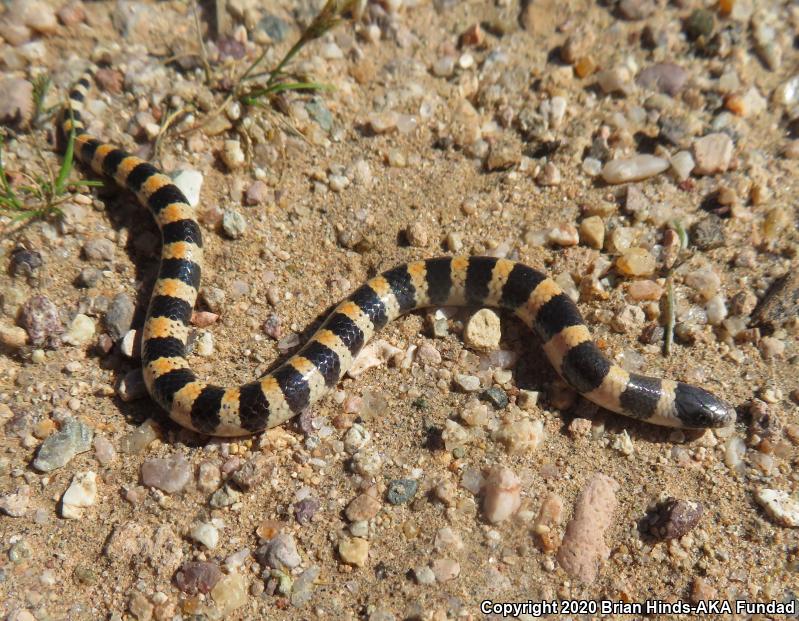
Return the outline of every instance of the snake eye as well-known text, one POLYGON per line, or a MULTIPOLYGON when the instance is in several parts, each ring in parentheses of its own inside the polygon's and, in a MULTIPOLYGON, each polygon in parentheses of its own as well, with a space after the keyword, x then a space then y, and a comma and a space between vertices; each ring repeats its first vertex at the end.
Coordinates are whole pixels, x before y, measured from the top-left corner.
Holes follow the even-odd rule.
POLYGON ((686 427, 694 428, 721 427, 727 426, 735 421, 737 414, 732 406, 704 389, 679 382, 675 390, 675 406, 678 417, 686 427))

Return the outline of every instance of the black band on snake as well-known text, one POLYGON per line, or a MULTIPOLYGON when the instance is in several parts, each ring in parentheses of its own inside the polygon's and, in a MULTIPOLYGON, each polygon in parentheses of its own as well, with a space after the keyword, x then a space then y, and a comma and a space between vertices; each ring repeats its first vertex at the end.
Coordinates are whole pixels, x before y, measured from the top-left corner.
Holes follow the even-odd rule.
POLYGON ((369 338, 390 321, 407 312, 429 306, 488 306, 511 311, 541 338, 546 355, 560 376, 584 397, 609 410, 658 425, 687 428, 723 427, 736 419, 733 407, 703 389, 688 384, 630 373, 610 362, 596 346, 574 302, 546 275, 521 263, 492 257, 468 256, 429 259, 399 266, 373 278, 339 304, 305 346, 280 367, 256 381, 237 387, 218 387, 198 378, 188 365, 186 349, 189 323, 200 285, 202 258, 202 235, 192 207, 171 180, 150 163, 87 135, 81 114, 84 98, 90 86, 91 72, 78 81, 69 95, 70 112, 63 115, 60 130, 66 134, 75 129, 75 157, 98 173, 113 178, 119 186, 131 190, 152 213, 162 233, 161 263, 143 330, 142 360, 145 382, 150 395, 180 425, 205 434, 220 436, 246 435, 279 425, 304 410, 337 384, 369 338))

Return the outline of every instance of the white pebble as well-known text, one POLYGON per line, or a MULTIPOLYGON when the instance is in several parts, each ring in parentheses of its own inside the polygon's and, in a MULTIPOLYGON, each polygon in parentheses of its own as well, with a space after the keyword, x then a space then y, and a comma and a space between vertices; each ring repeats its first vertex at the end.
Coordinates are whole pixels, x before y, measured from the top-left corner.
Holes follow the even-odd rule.
POLYGON ((674 175, 678 181, 684 181, 689 178, 690 175, 694 168, 695 164, 693 157, 689 151, 679 151, 670 158, 670 162, 674 175))
POLYGON ((95 325, 94 320, 84 314, 78 313, 71 322, 66 333, 62 338, 63 342, 70 345, 77 346, 87 345, 95 335, 95 325))
POLYGON ((511 517, 519 508, 521 504, 521 480, 513 471, 506 467, 496 465, 489 473, 486 479, 484 489, 483 509, 487 520, 492 523, 498 523, 511 517))
POLYGON ((464 338, 467 345, 472 348, 479 351, 487 351, 496 350, 499 346, 501 335, 501 328, 499 316, 491 310, 485 308, 476 312, 469 320, 465 328, 464 334, 464 338))
POLYGON ((83 509, 91 506, 95 504, 97 494, 96 477, 96 473, 91 471, 76 473, 74 476, 72 482, 62 497, 61 516, 67 519, 79 519, 83 514, 83 509))
POLYGON ((222 159, 229 169, 233 170, 239 168, 245 163, 246 159, 245 155, 241 147, 240 141, 236 140, 225 140, 222 155, 222 159))
POLYGON ((192 539, 210 549, 214 549, 217 545, 219 541, 219 530, 212 522, 203 522, 195 525, 191 530, 190 535, 192 539))
POLYGON ((201 172, 191 169, 182 169, 174 172, 170 175, 174 184, 182 191, 188 202, 192 207, 196 207, 200 201, 200 193, 204 178, 201 172))
POLYGON ((602 176, 605 181, 612 184, 616 184, 647 179, 663 172, 669 168, 669 162, 663 158, 646 154, 641 154, 630 158, 613 160, 605 164, 602 170, 602 176))
POLYGON ((763 507, 770 517, 781 526, 792 527, 799 527, 799 501, 793 498, 786 491, 762 488, 755 491, 755 498, 759 504, 763 507))

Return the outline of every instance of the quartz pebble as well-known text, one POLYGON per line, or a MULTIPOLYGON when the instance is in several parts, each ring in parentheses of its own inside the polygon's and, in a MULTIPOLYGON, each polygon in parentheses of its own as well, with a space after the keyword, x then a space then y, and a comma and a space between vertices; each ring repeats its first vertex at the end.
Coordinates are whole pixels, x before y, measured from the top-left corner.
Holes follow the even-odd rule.
POLYGON ((616 266, 620 273, 627 276, 648 276, 653 274, 656 266, 655 258, 646 249, 638 247, 631 247, 626 249, 622 255, 616 259, 616 266))
POLYGON ((679 151, 670 158, 670 163, 674 175, 678 181, 684 181, 689 178, 695 166, 695 162, 693 157, 689 151, 679 151))
POLYGON ((62 341, 67 344, 75 346, 82 346, 87 344, 91 341, 95 334, 95 325, 94 320, 84 314, 78 313, 70 323, 65 334, 62 337, 62 341))
POLYGON ((503 466, 496 466, 489 471, 483 487, 483 509, 486 519, 491 523, 495 524, 506 520, 518 511, 521 504, 521 480, 512 470, 503 466))
POLYGON ((218 564, 213 562, 203 561, 184 562, 175 574, 175 582, 177 586, 181 591, 190 595, 194 595, 198 593, 209 593, 212 589, 222 577, 222 573, 218 564))
POLYGON ((345 514, 348 520, 352 522, 359 521, 367 521, 375 517, 380 510, 381 504, 379 500, 368 494, 364 493, 359 495, 350 502, 345 510, 345 514))
POLYGON ((182 169, 170 173, 173 183, 181 190, 190 206, 195 207, 199 206, 201 189, 204 179, 200 171, 192 169, 182 169))
POLYGON ((587 584, 591 584, 596 580, 600 564, 609 558, 610 551, 604 540, 604 534, 610 526, 617 503, 616 492, 619 488, 619 484, 611 478, 597 473, 592 476, 577 498, 573 516, 567 526, 563 540, 557 554, 558 563, 569 575, 587 584))
POLYGON ((659 174, 663 172, 669 168, 669 161, 663 158, 646 154, 642 154, 625 159, 620 159, 612 160, 605 164, 601 173, 603 178, 607 183, 616 184, 643 180, 659 174))
POLYGON ((719 132, 709 134, 694 141, 693 146, 693 157, 696 163, 693 172, 698 175, 712 175, 724 172, 729 168, 732 159, 734 148, 732 140, 726 133, 719 132))
POLYGON ((563 517, 564 504, 562 498, 554 492, 550 492, 544 498, 534 523, 533 528, 533 532, 538 546, 544 553, 550 553, 554 551, 559 547, 560 541, 557 529, 559 526, 563 517))
POLYGON ((596 249, 601 249, 604 242, 605 230, 604 223, 600 216, 589 216, 580 223, 579 235, 581 241, 590 247, 596 249))
POLYGON ((436 581, 441 583, 450 581, 458 577, 460 573, 460 565, 457 560, 448 558, 442 559, 435 559, 432 563, 431 569, 436 579, 436 581))
POLYGON ((222 228, 225 234, 231 239, 237 239, 243 236, 247 228, 247 224, 245 218, 238 210, 228 208, 224 210, 222 217, 222 228))
POLYGON ((225 140, 222 154, 222 158, 225 164, 230 170, 234 170, 242 166, 246 162, 246 157, 242 149, 240 141, 236 140, 225 140))
POLYGON ((636 82, 642 87, 659 91, 673 97, 681 92, 688 76, 688 74, 685 69, 673 63, 658 63, 646 68, 637 75, 636 82))
POLYGON ((763 507, 767 514, 778 524, 785 527, 799 527, 799 502, 785 491, 765 488, 760 488, 755 493, 755 498, 759 504, 763 507))
POLYGON ((297 549, 296 543, 293 536, 289 533, 278 533, 269 541, 258 549, 255 554, 256 557, 260 563, 274 569, 293 569, 301 564, 302 560, 297 549))
POLYGON ((501 336, 501 329, 500 318, 493 310, 483 308, 473 314, 466 325, 464 332, 464 340, 469 347, 478 351, 490 351, 498 349, 501 336))
POLYGON ((188 484, 192 477, 192 467, 183 454, 179 453, 166 458, 152 458, 144 461, 141 467, 141 477, 144 485, 156 488, 168 493, 175 493, 180 491, 188 484))
POLYGON ((340 556, 343 562, 352 565, 359 567, 363 567, 366 563, 368 557, 369 547, 369 542, 363 538, 357 537, 343 538, 339 543, 338 550, 340 556))
POLYGON ((291 595, 291 604, 295 607, 300 607, 310 601, 314 591, 313 585, 318 578, 321 572, 321 568, 316 565, 312 565, 302 572, 292 586, 291 595))
POLYGON ((65 422, 60 430, 46 438, 42 444, 32 465, 37 470, 41 472, 48 472, 64 466, 76 455, 90 449, 94 433, 92 429, 78 420, 71 418, 65 422))
POLYGON ((61 516, 67 519, 80 519, 83 515, 84 509, 95 504, 97 494, 96 473, 92 471, 88 471, 75 474, 70 485, 64 494, 61 500, 61 516))
POLYGON ((107 437, 99 435, 94 438, 94 444, 95 456, 100 464, 104 466, 108 466, 115 461, 117 455, 114 447, 107 437))
POLYGON ((203 522, 195 524, 190 531, 190 535, 193 540, 203 545, 210 550, 215 548, 219 541, 219 530, 217 525, 213 521, 209 522, 203 522))
POLYGON ((493 439, 503 444, 509 453, 520 453, 529 454, 540 446, 544 438, 544 430, 542 421, 538 420, 534 421, 527 419, 523 419, 518 421, 505 423, 492 435, 493 439))
POLYGON ((629 94, 632 90, 633 85, 630 71, 626 67, 621 66, 596 73, 596 79, 598 84, 604 93, 609 94, 614 93, 629 94))
POLYGON ((216 605, 218 618, 224 618, 237 609, 245 605, 249 599, 248 592, 248 582, 246 576, 238 572, 234 572, 221 578, 211 590, 211 595, 216 605))
POLYGON ((150 444, 158 438, 158 428, 156 423, 151 419, 147 419, 145 422, 121 438, 120 445, 120 449, 123 453, 136 454, 143 452, 150 444))
POLYGON ((22 517, 26 514, 31 494, 31 488, 27 485, 22 485, 15 490, 12 494, 11 492, 0 495, 0 512, 11 517, 22 517))

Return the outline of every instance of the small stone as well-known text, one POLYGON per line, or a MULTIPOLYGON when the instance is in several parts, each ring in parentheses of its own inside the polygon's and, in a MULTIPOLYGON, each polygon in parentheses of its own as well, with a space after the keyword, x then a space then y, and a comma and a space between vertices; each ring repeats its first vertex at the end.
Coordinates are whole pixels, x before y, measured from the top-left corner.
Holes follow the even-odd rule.
POLYGON ((89 507, 94 505, 96 501, 97 490, 96 481, 96 474, 92 471, 75 473, 72 482, 64 494, 61 501, 61 516, 67 519, 78 519, 82 517, 84 508, 89 507))
POLYGON ((770 336, 764 336, 758 345, 762 356, 764 359, 769 360, 782 357, 785 353, 786 345, 784 341, 770 336))
POLYGON ((432 343, 426 341, 419 346, 419 347, 416 351, 416 357, 424 363, 436 366, 442 362, 442 357, 438 350, 432 343))
POLYGON ((644 311, 639 307, 634 305, 624 305, 619 312, 615 313, 611 320, 611 329, 619 333, 639 332, 644 323, 645 319, 644 311))
POLYGON ((724 224, 724 220, 720 217, 712 214, 695 223, 691 229, 691 239, 694 245, 701 250, 710 250, 716 248, 723 247, 726 242, 724 224))
POLYGON ((500 141, 492 145, 487 159, 485 164, 487 171, 499 171, 506 170, 518 164, 521 160, 521 150, 518 143, 509 141, 500 141))
POLYGON ((86 315, 79 313, 74 317, 62 339, 63 342, 70 345, 79 346, 88 344, 93 338, 95 334, 95 321, 86 315))
POLYGON ((696 291, 707 301, 717 294, 721 287, 721 280, 718 274, 714 270, 709 267, 704 267, 689 273, 685 275, 685 283, 690 287, 696 291))
POLYGON ((701 518, 704 510, 701 503, 670 498, 664 502, 659 504, 656 508, 647 518, 648 531, 654 536, 663 540, 678 539, 684 536, 696 526, 701 518))
POLYGON ((429 242, 429 238, 427 228, 420 222, 415 222, 406 227, 406 236, 409 244, 414 247, 426 247, 429 242))
POLYGON ((641 20, 650 16, 656 10, 656 3, 652 0, 621 0, 618 6, 619 13, 626 19, 631 20, 641 20))
POLYGON ((583 161, 581 166, 584 173, 591 177, 598 177, 601 173, 602 167, 602 163, 600 160, 593 157, 586 157, 583 161))
POLYGON ((606 163, 602 170, 602 177, 607 183, 616 184, 643 180, 657 175, 663 172, 669 168, 669 163, 666 159, 652 155, 642 154, 625 159, 620 159, 612 160, 606 163))
POLYGON ((684 181, 689 178, 695 166, 695 162, 693 157, 689 151, 679 151, 671 157, 670 162, 674 175, 678 181, 684 181))
POLYGON ((438 77, 448 77, 452 75, 454 71, 456 57, 447 55, 439 58, 434 63, 432 69, 433 74, 438 77))
POLYGON ((227 167, 231 170, 239 169, 246 161, 246 157, 242 148, 239 140, 225 140, 222 155, 222 159, 227 167))
POLYGON ((116 451, 112 443, 108 439, 107 437, 101 435, 95 437, 93 445, 95 452, 95 456, 100 464, 104 466, 107 466, 114 462, 116 458, 116 451))
POLYGON ((60 345, 60 336, 63 332, 63 327, 57 306, 47 297, 41 295, 37 295, 30 298, 22 307, 20 312, 19 323, 27 332, 30 344, 36 347, 47 347, 55 349, 60 345))
POLYGON ((637 280, 630 283, 628 291, 632 300, 637 301, 659 301, 663 293, 663 288, 655 282, 651 280, 637 280))
POLYGON ((105 326, 112 338, 117 342, 130 330, 134 314, 135 308, 133 302, 128 294, 124 293, 120 293, 115 295, 110 304, 104 318, 105 326))
POLYGON ((760 488, 755 493, 755 498, 759 504, 763 507, 767 514, 778 524, 785 527, 799 527, 799 502, 785 491, 765 488, 760 488))
POLYGON ((414 575, 417 581, 421 585, 430 585, 434 584, 436 579, 435 574, 429 566, 425 565, 414 569, 414 575))
POLYGON ((547 241, 548 243, 562 247, 568 247, 577 245, 579 241, 579 236, 577 228, 573 225, 569 223, 562 223, 548 230, 547 235, 547 241))
POLYGON ((312 497, 308 497, 299 501, 294 504, 294 516, 298 524, 303 525, 309 524, 321 506, 318 499, 312 497))
POLYGON ((263 565, 276 569, 287 569, 291 570, 300 565, 302 560, 297 549, 296 543, 293 536, 289 533, 278 533, 269 541, 258 549, 255 554, 257 560, 263 565))
POLYGON ((389 503, 393 505, 406 504, 415 496, 418 489, 418 481, 411 479, 397 479, 390 481, 386 494, 386 498, 389 503))
POLYGON ((244 217, 241 213, 234 209, 224 209, 222 220, 222 227, 225 234, 231 239, 237 239, 243 236, 247 228, 247 223, 244 217))
POLYGON ((498 387, 492 386, 481 393, 480 398, 485 401, 491 404, 495 409, 500 410, 508 406, 509 401, 508 397, 504 390, 498 387))
POLYGON ((625 250, 623 254, 616 259, 616 267, 623 275, 630 276, 648 276, 653 274, 656 266, 655 258, 646 249, 638 247, 632 247, 625 250))
POLYGON ((501 325, 499 316, 492 310, 483 308, 472 315, 467 324, 464 331, 464 340, 469 347, 478 351, 492 351, 498 349, 501 337, 501 325))
POLYGON ((28 335, 24 328, 13 326, 0 326, 0 341, 3 345, 12 349, 19 349, 25 346, 28 340, 28 335))
POLYGON ((136 621, 151 621, 153 617, 154 607, 153 603, 149 601, 143 593, 136 591, 132 593, 128 602, 128 609, 136 621))
POLYGON ((536 178, 539 185, 546 187, 559 185, 561 182, 561 172, 553 163, 549 162, 545 164, 536 178))
POLYGON ((113 242, 106 238, 96 238, 85 241, 83 248, 83 254, 86 259, 92 261, 97 261, 112 262, 115 254, 115 246, 113 242))
POLYGON ((173 182, 181 191, 191 207, 196 207, 200 204, 201 190, 204 179, 203 175, 200 171, 192 169, 180 169, 169 174, 173 182))
POLYGON ((579 231, 580 239, 587 245, 592 248, 601 249, 604 243, 605 229, 603 220, 598 216, 591 216, 581 221, 579 231))
POLYGON ((339 554, 343 562, 359 567, 363 567, 366 563, 369 549, 369 543, 367 540, 357 537, 343 539, 339 542, 338 549, 339 554))
POLYGON ((638 84, 644 88, 655 90, 673 97, 679 94, 682 90, 688 77, 687 71, 681 67, 673 63, 658 63, 647 68, 639 73, 636 80, 638 84))
POLYGON ((381 509, 381 504, 379 500, 368 494, 360 494, 351 501, 348 505, 345 512, 346 518, 352 522, 359 521, 368 521, 375 517, 381 509))
POLYGON ((300 574, 300 576, 293 583, 291 591, 291 604, 295 607, 301 607, 310 601, 314 591, 313 585, 321 573, 320 567, 316 565, 312 565, 300 574))
POLYGON ((458 577, 460 573, 460 565, 457 560, 447 558, 443 559, 437 559, 432 562, 432 570, 435 577, 438 582, 445 582, 450 581, 458 577))
POLYGON ((27 485, 22 485, 16 489, 14 493, 6 493, 0 496, 0 511, 6 515, 12 517, 22 517, 26 514, 31 495, 31 488, 27 485))
POLYGON ((521 504, 521 481, 517 475, 507 467, 495 466, 487 475, 483 489, 483 509, 486 519, 490 522, 495 524, 506 520, 518 511, 521 504))
POLYGON ((37 251, 28 249, 22 246, 19 246, 12 251, 10 264, 9 268, 11 273, 14 277, 19 277, 26 278, 30 280, 36 277, 39 269, 43 263, 41 254, 37 251))
POLYGON ((480 378, 476 376, 457 373, 454 376, 454 382, 459 388, 465 392, 474 392, 480 390, 480 378))
POLYGON ((77 0, 64 4, 56 13, 59 20, 64 25, 69 27, 74 26, 86 20, 86 14, 84 6, 80 0, 77 0))
POLYGON ((134 454, 138 454, 142 452, 153 442, 158 438, 158 428, 156 423, 151 419, 147 419, 146 421, 123 437, 120 442, 120 449, 123 453, 134 454))
POLYGON ((41 472, 48 472, 64 466, 76 455, 90 450, 93 434, 93 430, 78 420, 70 418, 59 431, 47 437, 40 447, 32 466, 41 472))
POLYGON ((632 90, 632 80, 630 72, 625 66, 618 67, 599 72, 596 76, 597 82, 602 90, 605 94, 618 93, 628 95, 632 90))
POLYGON ((219 531, 216 525, 210 522, 201 523, 195 524, 190 531, 190 535, 193 540, 203 545, 210 550, 215 548, 219 541, 219 531))
MULTIPOLYGON (((0 99, 0 124, 24 126, 30 122, 33 114, 33 86, 28 80, 7 77, 0 80, 0 91, 3 95, 0 99)), ((4 36, 8 31, 8 26, 2 30, 4 36)))
POLYGON ((691 14, 686 21, 685 26, 686 33, 691 40, 695 40, 701 37, 707 40, 712 33, 715 25, 714 15, 711 11, 704 9, 696 9, 691 14))
POLYGON ((727 316, 728 314, 725 298, 720 295, 715 295, 709 299, 705 307, 708 324, 716 326, 720 325, 727 316))
POLYGON ((233 611, 245 605, 249 599, 247 578, 243 574, 237 573, 232 573, 228 575, 223 576, 211 590, 211 595, 216 605, 219 618, 225 618, 233 611))
MULTIPOLYGON (((554 492, 550 492, 544 498, 534 523, 533 528, 533 532, 538 546, 543 552, 548 553, 554 552, 559 547, 560 543, 559 535, 557 530, 563 517, 564 504, 562 498, 554 492)), ((590 432, 590 420, 588 426, 590 432)), ((577 420, 586 420, 584 419, 574 419, 577 420)))
POLYGON ((379 135, 388 133, 396 129, 398 120, 398 116, 397 112, 388 111, 372 115, 366 122, 374 133, 379 135))
POLYGON ((141 474, 142 482, 145 486, 157 488, 167 493, 175 493, 180 491, 188 484, 192 477, 192 467, 183 454, 177 453, 167 458, 152 458, 144 461, 141 467, 141 474))
POLYGON ((693 156, 696 163, 693 172, 699 175, 712 175, 724 172, 729 169, 734 150, 732 139, 725 133, 719 132, 709 134, 694 141, 693 146, 693 156))
POLYGON ((602 474, 594 474, 580 493, 577 499, 573 516, 567 527, 562 543, 557 554, 558 562, 569 575, 588 584, 594 583, 601 564, 609 557, 610 551, 604 540, 604 535, 611 523, 618 502, 615 494, 620 486, 616 481, 602 474))
POLYGON ((198 593, 208 594, 219 581, 223 575, 219 566, 215 562, 200 561, 184 562, 175 574, 175 582, 177 586, 181 591, 190 595, 195 595, 198 593))

